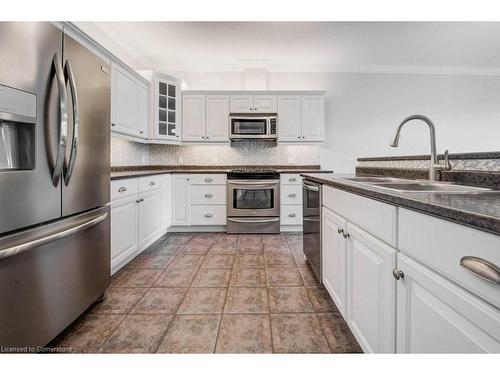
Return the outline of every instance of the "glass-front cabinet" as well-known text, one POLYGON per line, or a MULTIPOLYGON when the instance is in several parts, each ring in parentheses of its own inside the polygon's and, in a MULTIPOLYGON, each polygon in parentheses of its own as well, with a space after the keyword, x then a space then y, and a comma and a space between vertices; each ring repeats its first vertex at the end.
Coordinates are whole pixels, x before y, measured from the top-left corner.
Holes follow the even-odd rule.
POLYGON ((181 96, 179 84, 175 79, 168 79, 161 76, 157 75, 154 80, 155 113, 154 132, 155 139, 162 139, 176 141, 181 141, 180 126, 180 108, 181 96))

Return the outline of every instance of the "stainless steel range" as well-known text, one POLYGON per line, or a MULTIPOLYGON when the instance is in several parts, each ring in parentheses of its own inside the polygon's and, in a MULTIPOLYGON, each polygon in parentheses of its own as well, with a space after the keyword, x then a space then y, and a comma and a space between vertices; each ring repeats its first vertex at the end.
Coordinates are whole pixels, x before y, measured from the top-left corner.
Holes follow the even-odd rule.
POLYGON ((280 233, 280 184, 279 173, 271 170, 251 171, 237 170, 228 173, 227 194, 227 233, 280 233))

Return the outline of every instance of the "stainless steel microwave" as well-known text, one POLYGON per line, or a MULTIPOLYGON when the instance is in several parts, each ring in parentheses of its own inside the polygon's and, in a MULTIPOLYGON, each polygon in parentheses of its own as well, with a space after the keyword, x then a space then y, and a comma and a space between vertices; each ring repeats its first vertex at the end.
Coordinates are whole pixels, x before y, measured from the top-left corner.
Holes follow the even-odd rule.
POLYGON ((265 139, 276 140, 278 135, 277 130, 277 113, 267 114, 240 114, 234 113, 229 116, 230 122, 230 140, 247 139, 265 139))

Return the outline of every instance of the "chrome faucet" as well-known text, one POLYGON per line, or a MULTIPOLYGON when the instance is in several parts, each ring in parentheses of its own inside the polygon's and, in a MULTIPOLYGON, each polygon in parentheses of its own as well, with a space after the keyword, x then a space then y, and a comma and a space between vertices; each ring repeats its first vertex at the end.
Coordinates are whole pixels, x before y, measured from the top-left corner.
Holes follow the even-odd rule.
POLYGON ((431 153, 429 173, 429 180, 434 181, 439 180, 439 171, 444 170, 451 170, 452 167, 449 161, 449 154, 448 150, 445 151, 444 156, 444 164, 440 164, 437 159, 436 146, 435 127, 432 121, 427 117, 423 115, 413 115, 406 118, 400 123, 392 140, 390 143, 390 147, 398 147, 400 136, 401 130, 404 124, 410 121, 415 120, 420 120, 427 124, 429 128, 430 132, 430 141, 431 153))

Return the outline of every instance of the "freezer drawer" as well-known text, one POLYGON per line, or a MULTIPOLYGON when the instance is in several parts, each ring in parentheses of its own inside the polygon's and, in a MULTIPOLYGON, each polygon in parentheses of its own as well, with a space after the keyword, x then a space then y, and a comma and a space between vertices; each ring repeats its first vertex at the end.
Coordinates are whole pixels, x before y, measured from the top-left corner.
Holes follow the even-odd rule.
POLYGON ((44 346, 72 322, 95 301, 103 294, 109 283, 110 277, 110 245, 109 206, 98 209, 0 239, 0 328, 0 347, 44 346))

